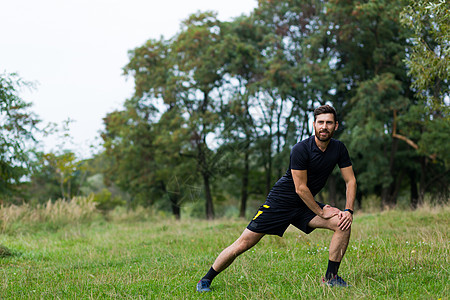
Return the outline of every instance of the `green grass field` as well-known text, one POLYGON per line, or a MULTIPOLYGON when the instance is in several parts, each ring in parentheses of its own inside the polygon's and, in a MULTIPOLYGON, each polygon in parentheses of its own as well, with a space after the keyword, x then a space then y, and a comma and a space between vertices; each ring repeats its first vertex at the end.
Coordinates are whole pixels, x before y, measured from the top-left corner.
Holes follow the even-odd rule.
POLYGON ((214 280, 212 293, 200 294, 195 291, 195 284, 209 268, 220 251, 238 237, 249 221, 222 219, 211 222, 192 219, 177 221, 152 217, 147 220, 131 218, 115 219, 111 221, 95 218, 88 222, 77 222, 59 226, 28 227, 23 225, 0 236, 0 244, 12 250, 12 255, 0 258, 1 274, 0 298, 7 299, 193 299, 201 298, 222 299, 316 299, 341 298, 345 299, 366 298, 389 299, 448 299, 450 295, 449 289, 450 208, 422 209, 414 212, 396 210, 370 214, 356 214, 349 247, 340 269, 340 274, 353 286, 347 289, 326 287, 319 284, 326 267, 331 231, 317 230, 308 236, 293 228, 289 228, 284 237, 267 236, 255 247, 242 255, 226 270, 214 280))

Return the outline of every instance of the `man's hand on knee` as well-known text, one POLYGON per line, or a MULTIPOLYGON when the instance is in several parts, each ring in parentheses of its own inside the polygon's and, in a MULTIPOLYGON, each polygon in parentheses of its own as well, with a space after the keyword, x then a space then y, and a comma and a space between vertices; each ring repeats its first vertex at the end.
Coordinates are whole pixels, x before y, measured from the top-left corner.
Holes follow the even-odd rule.
POLYGON ((351 227, 353 220, 353 216, 350 212, 346 211, 340 211, 338 214, 339 221, 338 223, 338 227, 343 231, 349 230, 351 227))

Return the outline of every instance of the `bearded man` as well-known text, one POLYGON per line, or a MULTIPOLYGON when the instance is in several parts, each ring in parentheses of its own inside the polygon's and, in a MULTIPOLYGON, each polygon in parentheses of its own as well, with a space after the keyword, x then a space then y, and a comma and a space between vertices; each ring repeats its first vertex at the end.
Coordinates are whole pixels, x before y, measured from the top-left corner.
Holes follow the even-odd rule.
POLYGON ((294 145, 290 155, 290 164, 284 176, 278 180, 269 193, 264 204, 260 208, 241 235, 235 242, 221 252, 208 272, 197 284, 197 292, 209 292, 212 280, 221 272, 227 268, 237 257, 258 243, 265 234, 282 236, 290 224, 307 234, 318 228, 328 229, 334 232, 330 241, 328 266, 325 275, 322 279, 322 283, 331 286, 347 287, 348 285, 341 277, 337 275, 340 264, 348 246, 353 218, 354 203, 356 192, 356 181, 348 151, 343 143, 332 138, 339 125, 337 121, 335 109, 327 104, 314 109, 314 135, 294 145), (315 201, 314 197, 325 185, 328 178, 336 165, 338 165, 346 185, 346 205, 343 211, 331 206, 315 201))

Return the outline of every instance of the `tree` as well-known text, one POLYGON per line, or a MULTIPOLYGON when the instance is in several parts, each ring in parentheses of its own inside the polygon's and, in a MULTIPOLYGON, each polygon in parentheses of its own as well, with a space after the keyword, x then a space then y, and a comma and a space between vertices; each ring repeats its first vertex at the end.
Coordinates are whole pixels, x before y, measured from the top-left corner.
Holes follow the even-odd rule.
POLYGON ((189 138, 189 130, 178 106, 174 106, 162 114, 158 122, 154 124, 157 134, 154 145, 155 147, 155 179, 161 188, 161 192, 160 197, 164 197, 168 198, 171 208, 173 214, 177 219, 181 219, 181 207, 182 203, 189 200, 190 186, 196 182, 196 177, 192 172, 196 167, 192 158, 185 155, 184 151, 190 151, 189 138))
POLYGON ((153 119, 156 112, 155 108, 147 103, 140 102, 135 99, 126 101, 124 110, 111 112, 104 119, 105 129, 102 136, 107 157, 111 159, 111 163, 105 173, 105 179, 110 186, 109 181, 113 182, 119 187, 130 194, 131 198, 134 203, 128 202, 128 208, 132 204, 138 204, 149 205, 153 204, 155 200, 152 195, 155 188, 154 179, 154 145, 155 133, 153 125, 153 119))
POLYGON ((426 191, 434 185, 440 186, 439 190, 443 191, 443 198, 448 200, 448 175, 450 159, 450 116, 449 94, 450 88, 449 82, 450 76, 450 16, 449 12, 450 4, 446 1, 439 0, 429 1, 418 0, 420 1, 410 1, 403 11, 401 17, 402 23, 414 33, 410 39, 412 43, 408 50, 408 54, 405 60, 412 78, 412 85, 417 97, 408 112, 398 117, 398 129, 394 133, 394 137, 404 141, 420 155, 420 172, 410 173, 412 182, 415 174, 420 173, 419 186, 419 200, 411 202, 414 208, 423 200, 426 191))
POLYGON ((189 131, 183 113, 183 104, 181 100, 187 89, 182 85, 184 78, 177 71, 175 54, 173 54, 172 43, 161 38, 160 40, 148 40, 144 45, 129 52, 130 62, 124 67, 124 74, 133 76, 135 83, 135 89, 134 98, 144 106, 153 106, 157 112, 157 116, 152 122, 154 138, 154 166, 153 170, 155 185, 155 197, 167 197, 170 202, 172 211, 176 218, 180 219, 180 206, 184 197, 182 193, 193 180, 192 175, 192 151, 189 140, 189 131))
POLYGON ((263 163, 266 168, 266 194, 273 184, 273 177, 279 178, 284 172, 283 167, 286 163, 290 147, 297 142, 299 137, 310 134, 308 127, 308 115, 314 102, 318 98, 314 90, 309 88, 310 76, 306 71, 305 65, 310 64, 305 59, 305 53, 308 47, 306 42, 310 32, 317 20, 317 15, 321 12, 320 7, 316 7, 317 1, 260 1, 259 7, 255 10, 254 15, 258 24, 262 24, 267 32, 261 43, 264 45, 259 59, 263 69, 263 77, 254 85, 257 90, 258 112, 262 117, 258 119, 260 142, 265 143, 261 147, 265 150, 262 154, 263 163))
POLYGON ((335 43, 336 60, 333 66, 340 81, 333 97, 333 103, 342 112, 343 139, 348 142, 350 153, 354 154, 354 163, 360 189, 368 193, 375 193, 381 197, 383 205, 395 205, 398 190, 401 186, 401 179, 412 153, 411 151, 406 155, 400 155, 398 140, 392 138, 394 126, 394 111, 405 112, 412 101, 409 79, 403 62, 409 31, 400 25, 398 16, 402 8, 402 1, 390 1, 380 0, 365 2, 332 0, 327 7, 327 12, 330 32, 335 43), (369 169, 368 164, 374 167, 369 169))
MULTIPOLYGON (((401 18, 402 23, 413 31, 412 44, 408 50, 409 54, 405 60, 413 80, 412 85, 418 98, 414 111, 416 121, 421 123, 420 136, 411 137, 398 135, 397 137, 406 141, 421 154, 433 158, 440 158, 447 166, 450 162, 450 153, 446 150, 450 146, 449 142, 450 100, 450 17, 449 13, 450 5, 447 1, 435 0, 433 1, 411 1, 403 11, 401 18), (442 141, 447 141, 446 146, 442 145, 442 141), (414 137, 417 142, 413 141, 414 137), (416 114, 420 111, 420 115, 416 114)), ((406 134, 414 135, 414 131, 410 131, 406 134)), ((413 117, 404 117, 411 121, 413 117)))
POLYGON ((264 74, 260 58, 263 47, 262 41, 265 33, 265 28, 257 23, 254 17, 241 16, 230 22, 222 23, 221 30, 224 36, 222 42, 223 51, 225 59, 225 71, 227 80, 224 85, 228 95, 226 103, 222 103, 219 114, 223 123, 223 129, 220 135, 223 145, 219 150, 227 153, 227 159, 234 166, 230 169, 235 177, 240 178, 240 200, 239 217, 245 217, 247 203, 250 193, 258 191, 256 180, 250 183, 250 167, 258 169, 256 164, 251 165, 251 155, 255 158, 259 152, 256 148, 255 140, 257 139, 255 117, 251 115, 256 104, 255 97, 256 91, 254 87, 264 74))
POLYGON ((208 145, 207 138, 212 136, 219 127, 219 120, 216 110, 217 106, 213 94, 221 84, 223 77, 223 57, 220 52, 221 33, 220 22, 216 17, 216 13, 206 12, 192 15, 183 22, 181 31, 176 37, 173 43, 173 52, 176 56, 176 69, 183 79, 183 85, 186 89, 187 93, 180 98, 180 105, 187 116, 187 125, 191 133, 191 141, 199 172, 204 184, 206 217, 213 220, 214 216, 213 196, 211 189, 211 182, 215 171, 214 166, 218 158, 214 158, 212 149, 208 145))
POLYGON ((57 174, 56 168, 56 164, 50 164, 46 158, 47 154, 40 152, 36 152, 32 161, 31 166, 31 171, 29 183, 26 189, 27 193, 28 193, 27 198, 34 202, 44 203, 50 199, 56 200, 65 196, 61 196, 60 179, 57 174))
POLYGON ((78 159, 75 154, 69 150, 65 150, 58 154, 51 152, 50 153, 36 152, 35 157, 31 162, 31 172, 27 190, 29 194, 28 196, 30 200, 36 200, 41 203, 49 200, 64 199, 70 201, 72 197, 80 194, 80 190, 86 170, 85 171, 84 161, 78 159))
MULTIPOLYGON (((340 124, 336 137, 347 141, 362 192, 380 195, 384 205, 395 205, 397 196, 409 183, 412 202, 426 191, 437 193, 447 182, 445 165, 449 154, 437 141, 445 139, 448 126, 448 78, 442 75, 444 63, 435 61, 440 67, 435 69, 434 84, 425 88, 410 84, 419 81, 403 60, 413 58, 409 49, 414 32, 401 26, 398 16, 407 0, 388 1, 384 0, 363 1, 321 0, 263 0, 249 17, 243 16, 229 22, 220 22, 213 12, 198 12, 183 21, 180 32, 170 39, 151 40, 130 52, 130 61, 124 69, 125 74, 132 76, 135 82, 135 93, 122 110, 109 114, 105 120, 105 148, 113 163, 109 178, 134 195, 151 198, 148 204, 170 204, 174 215, 178 215, 181 204, 190 190, 179 181, 202 182, 207 219, 214 218, 214 204, 224 193, 240 199, 240 215, 244 216, 250 193, 261 193, 264 185, 267 193, 273 183, 273 179, 282 175, 290 147, 300 139, 312 133, 309 124, 313 107, 330 102, 338 111, 340 124), (232 184, 241 188, 228 192, 227 187, 232 184), (215 174, 220 174, 227 182, 218 181, 215 174), (431 100, 439 94, 439 101, 431 100), (422 98, 414 96, 419 92, 422 98)), ((446 59, 441 52, 449 45, 428 33, 425 37, 429 47, 446 59)), ((339 178, 333 175, 328 183, 330 201, 335 201, 344 191, 336 189, 339 178)), ((445 17, 435 13, 432 24, 445 17)), ((437 3, 439 10, 447 6, 437 3)), ((445 32, 445 25, 438 30, 445 32)))
POLYGON ((380 193, 384 205, 393 205, 401 185, 399 174, 405 168, 399 168, 396 162, 398 147, 398 141, 391 137, 392 129, 392 110, 397 109, 403 111, 408 103, 408 99, 402 96, 402 85, 390 72, 375 76, 372 80, 367 80, 361 83, 357 90, 357 94, 351 99, 352 109, 347 116, 347 130, 345 138, 357 163, 355 164, 358 171, 358 181, 362 183, 363 190, 367 192, 376 191, 380 193))
POLYGON ((433 109, 446 112, 448 117, 448 100, 450 89, 449 81, 450 77, 450 2, 443 0, 417 0, 413 1, 409 1, 409 5, 405 7, 401 15, 401 20, 403 24, 414 32, 412 42, 406 62, 409 68, 409 73, 413 78, 412 86, 417 89, 417 93, 427 99, 428 105, 432 106, 433 109))
POLYGON ((31 83, 23 81, 17 74, 13 73, 10 74, 4 73, 0 75, 0 173, 0 195, 11 195, 11 193, 20 183, 20 179, 29 173, 29 154, 31 149, 31 145, 35 142, 34 134, 37 130, 36 126, 39 121, 36 115, 30 111, 31 103, 28 103, 18 96, 21 88, 28 87, 34 87, 31 83))

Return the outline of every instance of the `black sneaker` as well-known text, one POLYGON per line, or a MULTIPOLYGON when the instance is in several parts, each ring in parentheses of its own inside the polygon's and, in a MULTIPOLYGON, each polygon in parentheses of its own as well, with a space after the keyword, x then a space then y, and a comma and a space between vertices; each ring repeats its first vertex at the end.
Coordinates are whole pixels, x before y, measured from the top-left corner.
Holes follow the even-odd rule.
POLYGON ((196 288, 198 292, 208 292, 212 291, 210 289, 211 281, 207 279, 201 279, 197 284, 196 288))
POLYGON ((343 287, 347 287, 349 286, 342 278, 337 275, 334 276, 334 277, 328 280, 324 278, 322 278, 322 284, 333 287, 336 286, 343 287))

